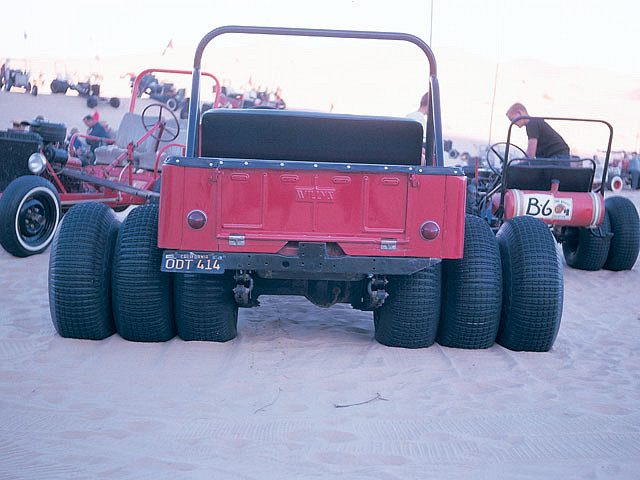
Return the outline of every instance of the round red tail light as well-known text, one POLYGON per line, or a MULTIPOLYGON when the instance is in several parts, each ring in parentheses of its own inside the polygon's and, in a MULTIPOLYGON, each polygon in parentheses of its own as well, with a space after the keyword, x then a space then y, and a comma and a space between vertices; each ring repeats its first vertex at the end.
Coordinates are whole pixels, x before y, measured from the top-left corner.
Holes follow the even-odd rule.
POLYGON ((187 216, 187 222, 190 227, 197 230, 203 228, 206 224, 207 220, 207 216, 203 211, 199 210, 192 210, 187 216))
POLYGON ((436 222, 432 221, 426 221, 421 225, 420 230, 420 234, 423 239, 429 241, 433 240, 438 237, 440 231, 440 227, 436 222))

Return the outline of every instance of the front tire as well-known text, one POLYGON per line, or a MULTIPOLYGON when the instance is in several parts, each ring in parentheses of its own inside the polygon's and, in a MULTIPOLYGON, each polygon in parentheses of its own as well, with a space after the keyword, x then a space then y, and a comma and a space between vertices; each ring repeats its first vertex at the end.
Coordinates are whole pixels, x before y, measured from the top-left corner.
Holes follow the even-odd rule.
POLYGON ((498 243, 489 225, 481 218, 467 214, 465 220, 464 251, 462 259, 442 260, 443 269, 442 312, 437 340, 440 345, 457 348, 477 349, 488 348, 494 344, 499 327, 502 301, 502 277, 500 253, 498 243))
POLYGON ((441 264, 436 264, 412 275, 400 276, 392 276, 388 278, 389 282, 386 288, 389 296, 381 307, 374 311, 375 338, 380 343, 388 346, 408 348, 423 348, 432 345, 435 341, 440 315, 441 293, 441 264))
POLYGON ((104 205, 92 202, 76 205, 67 212, 54 239, 51 250, 48 277, 49 302, 52 320, 56 330, 62 337, 101 340, 115 333, 111 301, 111 267, 114 247, 120 223, 111 209, 104 205))
POLYGON ((504 223, 496 235, 500 248, 503 277, 503 300, 502 315, 497 339, 497 343, 509 349, 517 351, 549 351, 553 345, 559 329, 563 303, 563 275, 561 263, 558 257, 555 241, 548 227, 539 219, 527 216, 513 218, 504 223))
POLYGON ((607 259, 604 268, 615 271, 628 270, 632 269, 637 259, 640 248, 640 222, 637 210, 634 205, 629 199, 622 197, 610 197, 605 200, 605 205, 611 224, 611 230, 613 234, 607 259))
POLYGON ((61 210, 59 196, 54 186, 44 178, 26 175, 13 180, 4 191, 0 199, 0 244, 11 254, 18 257, 24 257, 41 253, 48 247, 52 240, 61 217, 61 210))
POLYGON ((145 342, 159 342, 169 340, 175 336, 175 329, 172 311, 172 294, 171 275, 160 270, 161 266, 162 252, 157 246, 158 206, 153 204, 145 204, 133 209, 122 224, 117 239, 112 276, 114 321, 119 334, 127 340, 145 342))

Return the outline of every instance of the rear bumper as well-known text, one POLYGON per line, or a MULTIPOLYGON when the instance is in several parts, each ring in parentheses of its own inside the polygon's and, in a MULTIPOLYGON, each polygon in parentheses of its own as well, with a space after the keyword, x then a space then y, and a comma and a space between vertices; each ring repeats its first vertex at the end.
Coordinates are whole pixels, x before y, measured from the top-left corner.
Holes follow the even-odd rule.
POLYGON ((282 277, 315 279, 328 277, 348 275, 409 275, 440 262, 440 258, 394 257, 357 256, 331 256, 327 254, 327 246, 323 243, 300 242, 297 254, 293 255, 253 253, 220 252, 224 257, 225 270, 240 270, 261 272, 265 277, 275 276, 282 277))

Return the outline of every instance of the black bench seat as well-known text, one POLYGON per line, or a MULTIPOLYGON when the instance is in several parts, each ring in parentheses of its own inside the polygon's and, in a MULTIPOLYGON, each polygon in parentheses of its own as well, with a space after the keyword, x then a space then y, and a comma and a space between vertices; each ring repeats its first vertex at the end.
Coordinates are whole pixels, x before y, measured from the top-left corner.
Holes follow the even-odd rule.
POLYGON ((347 115, 283 110, 255 109, 237 110, 218 109, 205 112, 202 117, 201 128, 201 157, 344 163, 407 165, 420 165, 422 148, 422 126, 418 121, 405 118, 347 115))

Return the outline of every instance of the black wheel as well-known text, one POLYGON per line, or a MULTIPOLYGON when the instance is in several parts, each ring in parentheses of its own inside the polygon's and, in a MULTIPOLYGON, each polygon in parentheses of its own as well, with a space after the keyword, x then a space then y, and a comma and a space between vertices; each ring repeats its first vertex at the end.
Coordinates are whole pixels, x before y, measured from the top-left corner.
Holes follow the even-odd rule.
POLYGON ((68 90, 69 86, 68 82, 61 80, 56 79, 52 81, 50 85, 51 93, 55 94, 59 93, 66 94, 67 90, 68 90))
POLYGON ((494 344, 500 322, 502 299, 502 277, 500 252, 497 240, 488 224, 479 217, 466 215, 463 259, 442 260, 443 287, 442 292, 442 311, 437 340, 439 344, 450 347, 471 349, 488 348, 494 344))
POLYGON ((178 103, 176 99, 174 98, 168 98, 166 102, 167 107, 173 111, 177 110, 178 106, 178 103))
POLYGON ((114 108, 118 108, 120 105, 120 99, 116 97, 111 97, 109 101, 109 104, 114 108))
POLYGON ((379 309, 374 310, 375 339, 380 343, 389 346, 409 348, 421 348, 430 346, 435 342, 440 314, 441 292, 441 265, 438 264, 409 276, 394 276, 388 277, 389 282, 386 288, 389 296, 379 309))
POLYGON ((632 269, 637 259, 640 248, 640 223, 638 213, 634 205, 629 199, 615 196, 605 199, 605 207, 608 214, 611 225, 612 236, 609 252, 604 268, 612 271, 628 270, 632 269))
POLYGON ((25 87, 25 93, 27 94, 31 92, 32 86, 30 82, 28 82, 25 87))
POLYGON ((162 252, 157 246, 158 206, 153 204, 145 204, 133 209, 122 224, 117 238, 112 277, 114 321, 118 332, 125 339, 135 341, 156 342, 169 340, 175 336, 175 330, 172 312, 172 294, 171 275, 160 271, 162 252))
POLYGON ((199 274, 179 274, 174 277, 174 291, 175 315, 178 334, 183 340, 226 342, 236 337, 237 331, 238 308, 233 296, 234 281, 229 275, 199 274))
POLYGON ((38 92, 38 87, 34 85, 31 90, 31 93, 33 96, 37 96, 38 92))
POLYGON ((66 213, 53 242, 50 257, 48 278, 49 302, 52 320, 57 332, 63 337, 99 340, 107 337, 115 333, 111 301, 111 269, 114 247, 120 223, 111 209, 104 205, 92 202, 76 205, 66 213))
POLYGON ((90 108, 94 108, 97 106, 98 102, 97 98, 93 96, 89 96, 87 99, 87 106, 90 108))
POLYGON ((51 242, 61 217, 61 212, 59 196, 55 188, 50 182, 43 178, 35 176, 22 176, 12 181, 7 187, 0 198, 0 244, 11 254, 18 257, 25 257, 43 252, 51 242))
POLYGON ((563 274, 554 238, 546 224, 537 218, 526 216, 512 218, 504 223, 496 235, 500 248, 503 277, 503 303, 501 320, 496 343, 512 350, 519 351, 547 351, 552 347, 558 332, 562 313, 563 299, 563 274))
POLYGON ((623 189, 624 185, 624 181, 620 175, 613 175, 607 178, 606 186, 607 190, 613 191, 615 193, 620 193, 623 189))
POLYGON ((605 209, 604 217, 600 228, 593 229, 582 227, 570 227, 568 231, 567 237, 562 243, 562 250, 568 266, 578 269, 592 271, 600 270, 605 264, 610 248, 611 239, 610 234, 610 222, 608 213, 605 209))

